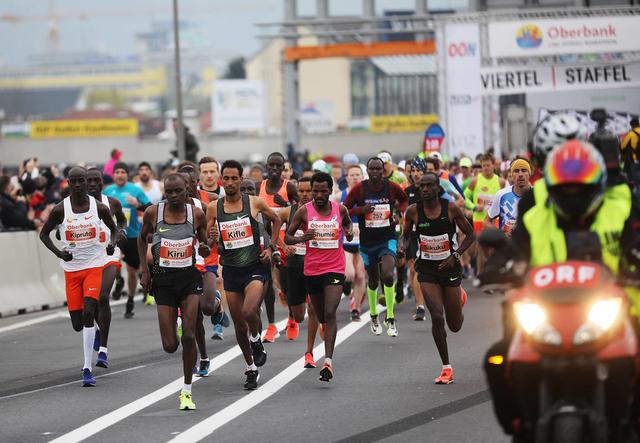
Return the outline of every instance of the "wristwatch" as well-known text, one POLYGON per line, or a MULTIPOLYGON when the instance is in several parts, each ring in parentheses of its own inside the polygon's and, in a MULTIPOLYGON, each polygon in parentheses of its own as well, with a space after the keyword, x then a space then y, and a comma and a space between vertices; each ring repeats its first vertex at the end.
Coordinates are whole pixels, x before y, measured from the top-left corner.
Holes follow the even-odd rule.
POLYGON ((456 251, 455 250, 452 254, 454 258, 458 261, 460 261, 461 255, 456 251))

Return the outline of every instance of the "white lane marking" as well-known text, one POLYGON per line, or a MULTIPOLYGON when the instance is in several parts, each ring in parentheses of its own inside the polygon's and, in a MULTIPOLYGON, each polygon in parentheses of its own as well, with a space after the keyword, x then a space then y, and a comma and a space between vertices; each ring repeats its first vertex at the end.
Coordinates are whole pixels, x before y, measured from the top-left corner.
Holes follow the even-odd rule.
MULTIPOLYGON (((33 390, 0 397, 0 401, 1 400, 18 397, 26 395, 40 392, 57 388, 72 385, 78 384, 82 381, 79 378, 77 381, 69 382, 61 384, 55 385, 33 390)), ((140 369, 146 367, 146 364, 137 366, 112 372, 94 377, 98 379, 118 374, 135 370, 140 369)))
MULTIPOLYGON (((190 443, 199 441, 209 436, 218 429, 256 406, 280 390, 302 373, 309 370, 304 368, 304 356, 271 379, 257 390, 253 391, 230 405, 181 433, 170 441, 177 443, 190 443)), ((369 322, 371 313, 367 312, 361 316, 362 322, 351 322, 338 331, 335 344, 336 347, 369 322)), ((324 356, 324 341, 314 348, 314 355, 324 356)), ((379 306, 379 312, 385 311, 384 307, 379 306)))
MULTIPOLYGON (((11 331, 41 323, 51 320, 68 317, 68 312, 65 308, 65 310, 46 315, 40 317, 25 321, 12 324, 4 327, 0 327, 0 334, 2 333, 11 331)), ((123 299, 116 301, 111 301, 110 306, 112 307, 126 304, 127 299, 125 296, 123 299)), ((140 302, 142 300, 141 296, 137 296, 133 299, 139 298, 140 302)))
MULTIPOLYGON (((51 443, 61 443, 78 442, 88 438, 124 419, 150 406, 179 391, 183 385, 183 377, 180 377, 161 388, 141 398, 123 406, 51 441, 51 443)), ((238 345, 236 345, 211 360, 211 364, 212 368, 209 373, 210 374, 214 372, 237 357, 243 355, 238 345)), ((283 330, 288 321, 288 317, 275 324, 279 331, 283 330)), ((192 383, 206 378, 204 377, 194 377, 192 383)), ((265 330, 260 334, 262 335, 267 331, 265 330)))

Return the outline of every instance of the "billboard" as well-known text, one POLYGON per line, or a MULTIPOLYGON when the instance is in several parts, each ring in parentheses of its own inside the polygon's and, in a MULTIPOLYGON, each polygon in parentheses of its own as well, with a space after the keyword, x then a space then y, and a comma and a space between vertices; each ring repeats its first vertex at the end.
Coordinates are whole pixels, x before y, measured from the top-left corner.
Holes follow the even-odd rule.
POLYGON ((88 119, 86 120, 63 120, 35 121, 31 122, 31 131, 30 136, 37 139, 52 138, 101 137, 134 137, 138 135, 138 121, 135 119, 88 119))
POLYGON ((336 114, 335 103, 330 101, 314 101, 304 103, 300 110, 300 123, 303 130, 308 134, 327 133, 331 133, 337 130, 336 114))
POLYGON ((451 154, 456 155, 463 152, 467 155, 473 156, 484 151, 483 110, 482 104, 480 68, 481 62, 479 24, 447 24, 444 30, 445 56, 447 77, 446 81, 447 121, 448 146, 451 154))
POLYGON ((637 40, 637 31, 640 26, 640 16, 615 16, 573 19, 539 20, 497 22, 489 23, 488 27, 489 39, 489 52, 491 57, 525 57, 546 55, 636 51, 638 47, 637 40))
POLYGON ((255 131, 265 130, 265 103, 263 82, 258 80, 217 80, 213 82, 212 101, 212 128, 214 132, 255 131))

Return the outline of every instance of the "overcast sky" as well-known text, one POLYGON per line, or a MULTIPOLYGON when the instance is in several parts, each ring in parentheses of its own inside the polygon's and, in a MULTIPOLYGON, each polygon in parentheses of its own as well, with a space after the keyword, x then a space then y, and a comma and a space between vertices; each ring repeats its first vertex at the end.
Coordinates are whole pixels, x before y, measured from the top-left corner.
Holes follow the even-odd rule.
MULTIPOLYGON (((134 38, 136 33, 149 30, 152 21, 171 20, 172 0, 112 0, 108 1, 66 0, 54 0, 55 10, 59 17, 60 51, 97 51, 121 56, 135 53, 134 38), (77 17, 86 13, 86 19, 81 20, 77 17)), ((188 20, 200 26, 204 40, 218 54, 221 62, 238 55, 249 56, 260 48, 261 42, 256 37, 259 31, 253 24, 260 22, 282 21, 284 0, 179 0, 181 19, 188 20)), ((0 22, 0 65, 24 65, 30 55, 43 53, 47 50, 48 16, 48 0, 0 0, 0 16, 7 14, 22 17, 23 21, 16 23, 0 22)), ((362 0, 330 0, 330 12, 335 15, 355 15, 361 11, 362 0)), ((413 9, 416 0, 378 0, 376 5, 378 14, 387 9, 413 9)), ((466 8, 469 0, 429 0, 429 8, 434 9, 466 8)), ((299 0, 299 14, 310 15, 315 13, 315 0, 299 0)))

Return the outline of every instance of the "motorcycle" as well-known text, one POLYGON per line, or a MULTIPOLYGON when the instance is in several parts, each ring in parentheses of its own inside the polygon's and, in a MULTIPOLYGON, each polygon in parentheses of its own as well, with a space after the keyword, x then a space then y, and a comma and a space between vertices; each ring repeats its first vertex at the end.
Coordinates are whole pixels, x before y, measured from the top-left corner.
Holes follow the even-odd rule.
POLYGON ((639 371, 637 334, 630 316, 628 298, 609 271, 598 263, 582 261, 570 261, 530 269, 522 286, 507 291, 505 303, 505 324, 508 347, 499 352, 488 352, 484 365, 498 418, 507 432, 513 435, 513 442, 564 442, 638 442, 632 422, 635 381, 639 371))

